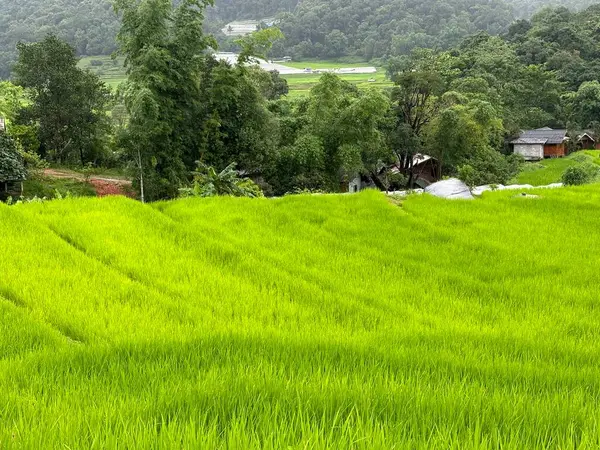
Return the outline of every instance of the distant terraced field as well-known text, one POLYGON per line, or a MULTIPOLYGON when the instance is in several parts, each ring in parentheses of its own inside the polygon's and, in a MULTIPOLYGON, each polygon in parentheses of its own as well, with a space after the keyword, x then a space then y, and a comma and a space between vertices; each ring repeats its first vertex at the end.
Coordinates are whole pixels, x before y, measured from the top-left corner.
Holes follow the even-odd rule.
MULTIPOLYGON (((80 67, 88 69, 95 73, 108 85, 114 89, 121 83, 126 80, 126 76, 122 58, 113 59, 107 56, 83 58, 80 62, 80 67)), ((391 87, 392 83, 386 79, 385 72, 381 67, 375 74, 359 74, 347 73, 339 74, 340 78, 355 84, 361 88, 375 87, 384 88, 391 87)), ((309 90, 319 81, 320 73, 311 73, 288 75, 282 75, 289 83, 291 97, 307 95, 309 90)), ((349 63, 334 61, 306 61, 302 62, 286 62, 281 64, 298 69, 310 68, 316 71, 326 69, 353 68, 368 66, 368 63, 349 63)))

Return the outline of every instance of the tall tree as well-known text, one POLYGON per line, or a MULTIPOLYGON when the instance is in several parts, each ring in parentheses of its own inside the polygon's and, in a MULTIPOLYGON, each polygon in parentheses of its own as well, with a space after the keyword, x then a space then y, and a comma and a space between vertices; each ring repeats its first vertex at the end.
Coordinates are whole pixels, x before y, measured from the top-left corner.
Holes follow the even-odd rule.
POLYGON ((99 136, 106 132, 108 121, 106 111, 110 98, 110 91, 96 76, 77 67, 77 60, 74 49, 65 42, 53 35, 49 35, 42 42, 18 45, 19 57, 14 69, 16 83, 29 91, 31 103, 20 115, 27 122, 37 124, 42 153, 46 158, 61 163, 79 161, 83 164, 92 160, 97 151, 99 136))
POLYGON ((389 99, 381 92, 374 90, 360 91, 355 86, 333 74, 325 74, 311 91, 308 98, 297 103, 292 114, 295 120, 290 121, 289 117, 283 116, 286 122, 282 124, 282 147, 276 157, 276 172, 270 175, 276 192, 282 194, 298 188, 306 188, 337 192, 340 188, 340 183, 357 174, 370 175, 383 189, 383 184, 379 182, 378 172, 382 165, 392 160, 389 148, 386 144, 383 128, 390 106, 389 99), (294 136, 289 140, 289 135, 294 136))
POLYGON ((422 146, 424 129, 437 115, 440 105, 439 98, 446 89, 450 72, 446 54, 436 55, 432 52, 415 52, 411 57, 392 68, 394 85, 391 95, 394 115, 394 123, 390 132, 390 142, 402 170, 409 175, 409 185, 412 184, 412 171, 414 155, 420 151, 422 146))
POLYGON ((143 200, 153 200, 174 197, 178 194, 178 189, 189 176, 185 161, 192 162, 199 157, 200 97, 200 83, 205 49, 214 43, 202 33, 205 6, 212 4, 212 0, 183 0, 174 8, 170 0, 114 0, 114 8, 122 18, 122 26, 118 36, 120 51, 125 57, 128 79, 123 90, 126 106, 130 114, 130 122, 122 141, 137 168, 139 186, 143 200))

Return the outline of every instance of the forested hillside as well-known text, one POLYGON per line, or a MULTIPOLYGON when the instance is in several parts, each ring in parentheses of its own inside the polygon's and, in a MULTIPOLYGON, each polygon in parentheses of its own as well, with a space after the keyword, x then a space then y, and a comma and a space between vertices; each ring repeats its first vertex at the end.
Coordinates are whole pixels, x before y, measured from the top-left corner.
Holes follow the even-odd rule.
MULTIPOLYGON (((285 16, 281 26, 287 38, 284 49, 294 57, 316 57, 335 58, 345 56, 357 56, 368 60, 378 58, 406 54, 416 47, 446 49, 458 44, 464 37, 482 30, 494 35, 504 33, 515 19, 528 17, 540 8, 554 2, 541 0, 530 2, 519 0, 447 0, 443 1, 429 0, 350 0, 303 0, 294 14, 285 16)), ((591 2, 574 0, 560 3, 576 9, 585 6, 591 2)))
MULTIPOLYGON (((282 28, 289 38, 274 50, 280 53, 289 53, 296 57, 327 57, 356 56, 368 59, 406 53, 416 46, 448 48, 456 44, 467 35, 480 31, 496 34, 504 32, 515 18, 529 15, 543 5, 558 3, 552 0, 538 0, 533 2, 522 0, 446 0, 442 2, 434 0, 352 0, 233 0, 216 0, 215 7, 207 11, 206 29, 224 41, 218 30, 228 22, 237 19, 259 19, 271 16, 279 16, 282 28)), ((52 31, 74 45, 79 55, 94 55, 109 54, 115 50, 115 36, 119 27, 118 20, 112 9, 110 0, 3 0, 0 14, 0 77, 5 78, 9 75, 9 68, 15 60, 15 44, 20 41, 37 41, 52 31)), ((589 5, 591 0, 571 0, 560 4, 574 9, 589 5)))

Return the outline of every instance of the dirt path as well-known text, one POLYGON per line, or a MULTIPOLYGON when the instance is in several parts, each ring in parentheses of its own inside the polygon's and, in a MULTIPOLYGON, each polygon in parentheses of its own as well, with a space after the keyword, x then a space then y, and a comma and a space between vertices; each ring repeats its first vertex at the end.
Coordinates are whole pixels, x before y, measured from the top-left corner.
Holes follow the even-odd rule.
MULTIPOLYGON (((90 176, 88 181, 94 188, 98 196, 101 197, 111 195, 120 195, 133 196, 132 191, 132 185, 131 181, 125 178, 100 176, 90 176)), ((70 179, 84 182, 86 181, 86 177, 80 173, 64 169, 45 169, 43 173, 45 177, 64 179, 70 179)))

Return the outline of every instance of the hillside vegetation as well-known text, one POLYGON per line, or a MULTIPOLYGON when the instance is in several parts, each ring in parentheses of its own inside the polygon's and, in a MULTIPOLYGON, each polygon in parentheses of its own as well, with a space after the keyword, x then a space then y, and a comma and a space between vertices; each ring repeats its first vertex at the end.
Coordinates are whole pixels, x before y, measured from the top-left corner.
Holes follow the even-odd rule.
POLYGON ((564 158, 548 159, 542 161, 538 163, 533 163, 525 165, 524 169, 517 178, 519 184, 530 184, 536 186, 547 185, 553 183, 561 182, 562 176, 567 168, 574 167, 591 163, 600 165, 600 152, 591 150, 574 153, 564 158))
MULTIPOLYGON (((205 30, 216 35, 227 50, 230 45, 220 31, 228 22, 240 19, 260 19, 278 16, 289 39, 286 44, 279 47, 281 53, 290 52, 299 57, 337 57, 357 54, 367 59, 405 53, 416 46, 425 47, 437 46, 447 48, 458 43, 465 36, 481 30, 496 33, 504 32, 515 18, 530 15, 544 5, 558 5, 554 0, 538 0, 534 2, 519 0, 448 0, 444 1, 380 0, 368 2, 364 0, 344 1, 336 0, 216 0, 214 8, 208 9, 205 30)), ((119 21, 112 9, 110 0, 4 0, 0 13, 0 78, 7 78, 16 59, 15 44, 20 41, 29 42, 41 40, 49 33, 55 33, 75 47, 80 56, 109 55, 117 49, 115 38, 120 26, 119 21)), ((559 4, 574 8, 581 8, 590 4, 590 0, 572 0, 559 4)))
POLYGON ((374 191, 354 196, 301 196, 272 200, 229 199, 183 200, 149 206, 121 198, 67 200, 9 207, 0 205, 0 249, 3 259, 0 286, 0 448, 157 448, 598 448, 599 438, 600 353, 597 278, 600 188, 589 187, 541 193, 540 199, 514 197, 514 193, 493 193, 476 202, 448 202, 428 197, 409 198, 399 208, 374 191))

